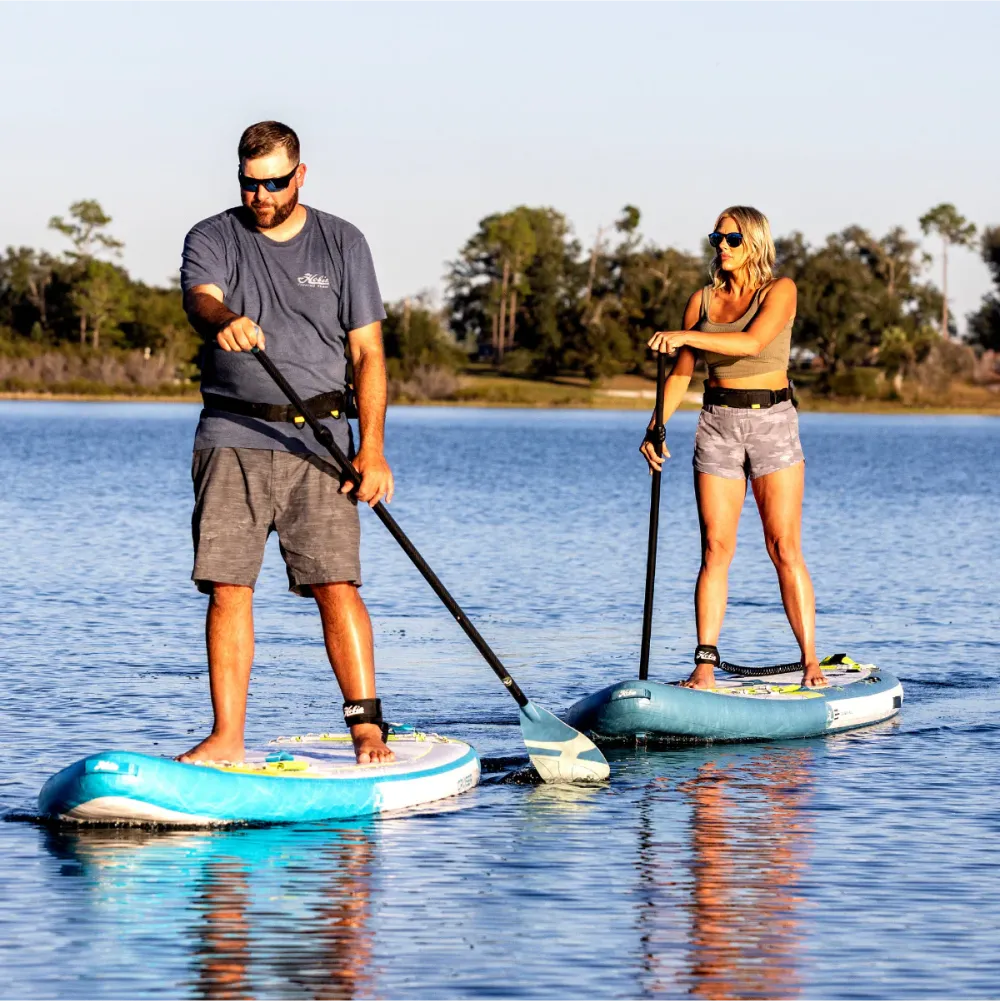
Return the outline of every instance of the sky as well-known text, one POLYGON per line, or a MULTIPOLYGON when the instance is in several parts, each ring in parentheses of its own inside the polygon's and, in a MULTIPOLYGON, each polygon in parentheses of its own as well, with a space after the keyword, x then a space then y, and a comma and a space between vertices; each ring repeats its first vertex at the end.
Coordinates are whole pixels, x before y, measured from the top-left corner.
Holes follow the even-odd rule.
MULTIPOLYGON (((776 236, 800 230, 813 244, 853 223, 880 235, 897 223, 919 236, 918 217, 936 203, 951 202, 977 226, 1000 224, 1000 138, 995 104, 1000 93, 1000 5, 989 3, 300 3, 222 3, 0 3, 2 121, 0 244, 64 249, 64 240, 46 222, 80 198, 97 198, 113 220, 111 231, 126 243, 123 263, 136 278, 161 285, 176 275, 184 236, 192 224, 237 202, 236 144, 245 125, 274 117, 298 131, 309 172, 302 200, 356 223, 370 240, 385 299, 442 289, 446 268, 483 216, 521 204, 551 206, 565 214, 585 246, 631 202, 642 210, 641 231, 653 242, 695 251, 723 206, 748 202, 768 214, 776 236)), ((976 308, 990 280, 978 254, 958 249, 950 255, 949 297, 959 317, 976 308)), ((930 273, 940 282, 938 257, 930 273)))

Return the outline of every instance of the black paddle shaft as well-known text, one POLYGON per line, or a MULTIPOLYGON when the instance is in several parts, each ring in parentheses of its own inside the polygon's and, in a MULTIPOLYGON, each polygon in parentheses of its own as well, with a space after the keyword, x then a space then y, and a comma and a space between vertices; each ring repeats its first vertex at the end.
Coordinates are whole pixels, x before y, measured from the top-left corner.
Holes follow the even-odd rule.
MULTIPOLYGON (((372 509, 444 604, 518 704, 523 708, 529 701, 512 677, 455 600, 406 535, 380 500, 372 509)), ((264 368, 309 425, 320 443, 332 454, 343 472, 357 487, 363 479, 347 456, 336 443, 331 431, 312 415, 294 389, 262 349, 255 347, 251 350, 264 368)))
MULTIPOLYGON (((652 475, 643 620, 639 674, 640 680, 646 680, 648 676, 653 608, 661 480, 661 472, 655 470, 652 475)), ((663 413, 666 372, 666 355, 661 352, 658 356, 658 365, 654 422, 655 450, 662 459, 664 443, 663 413)))

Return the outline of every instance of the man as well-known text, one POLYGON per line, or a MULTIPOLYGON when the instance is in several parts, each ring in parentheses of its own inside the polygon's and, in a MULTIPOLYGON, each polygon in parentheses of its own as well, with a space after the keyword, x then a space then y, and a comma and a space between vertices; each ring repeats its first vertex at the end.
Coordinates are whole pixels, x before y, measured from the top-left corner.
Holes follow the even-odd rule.
POLYGON ((185 240, 182 271, 185 310, 193 326, 206 338, 202 377, 203 409, 194 444, 193 581, 209 598, 206 629, 210 684, 215 723, 210 735, 178 759, 182 761, 242 761, 247 694, 254 650, 252 599, 267 536, 276 529, 292 592, 314 597, 319 608, 327 653, 344 697, 344 712, 359 763, 381 763, 394 758, 384 741, 380 703, 376 698, 372 628, 360 594, 358 500, 374 505, 393 496, 393 476, 382 451, 387 390, 380 322, 385 316, 368 244, 359 230, 345 221, 298 202, 307 171, 294 130, 270 120, 245 129, 238 146, 241 205, 196 224, 185 240), (310 408, 329 427, 363 479, 355 491, 251 353, 253 346, 265 348, 310 408), (345 411, 346 361, 348 348, 353 365, 361 440, 356 456, 345 411))

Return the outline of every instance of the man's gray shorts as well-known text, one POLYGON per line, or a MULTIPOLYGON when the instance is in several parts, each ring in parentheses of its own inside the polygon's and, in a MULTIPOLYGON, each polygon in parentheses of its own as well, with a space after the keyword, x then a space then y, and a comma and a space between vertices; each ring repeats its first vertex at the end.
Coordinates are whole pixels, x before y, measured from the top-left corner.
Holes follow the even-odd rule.
POLYGON ((210 593, 214 582, 254 587, 261 565, 269 532, 277 531, 282 555, 287 567, 290 591, 309 597, 312 584, 346 582, 361 585, 359 552, 360 526, 355 496, 340 494, 341 480, 336 466, 314 455, 245 448, 213 448, 194 451, 192 467, 195 497, 192 528, 195 556, 192 578, 202 592, 210 593))
POLYGON ((771 407, 758 409, 725 407, 712 405, 702 408, 696 433, 693 465, 697 471, 726 478, 741 479, 755 479, 794 465, 804 459, 798 431, 798 415, 791 401, 785 401, 771 407))

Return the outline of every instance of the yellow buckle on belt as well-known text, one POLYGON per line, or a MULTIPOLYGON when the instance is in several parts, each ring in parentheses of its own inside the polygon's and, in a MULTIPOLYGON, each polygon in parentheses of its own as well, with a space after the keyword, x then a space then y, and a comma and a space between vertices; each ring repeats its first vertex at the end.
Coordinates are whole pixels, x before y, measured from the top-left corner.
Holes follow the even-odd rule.
POLYGON ((298 429, 302 429, 305 423, 305 418, 300 415, 296 415, 293 419, 293 423, 298 429))

